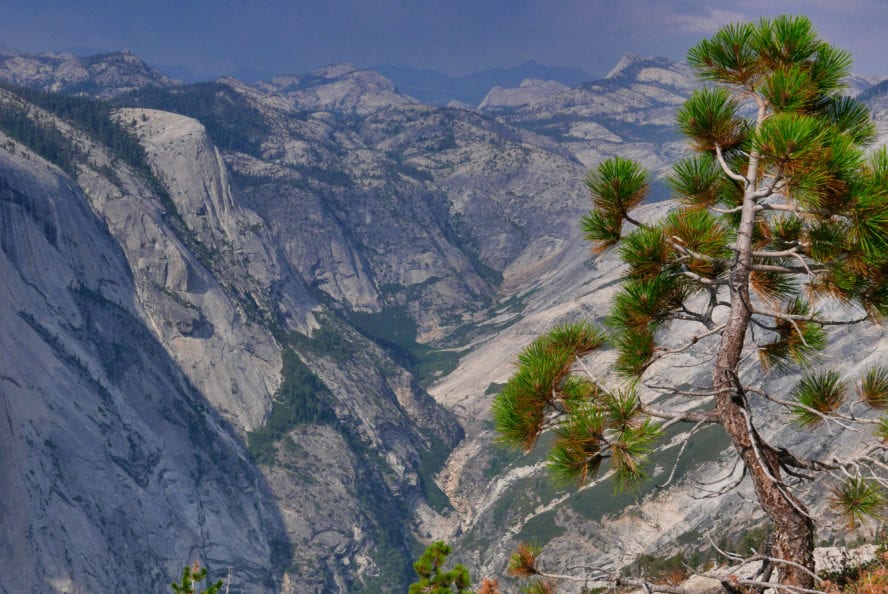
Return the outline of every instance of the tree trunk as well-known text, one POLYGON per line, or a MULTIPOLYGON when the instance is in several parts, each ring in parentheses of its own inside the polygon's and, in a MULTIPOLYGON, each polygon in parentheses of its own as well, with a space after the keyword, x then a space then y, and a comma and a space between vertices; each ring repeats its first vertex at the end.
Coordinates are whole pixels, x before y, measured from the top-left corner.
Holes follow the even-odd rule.
MULTIPOLYGON (((782 483, 776 451, 762 440, 752 423, 746 396, 737 374, 752 313, 749 291, 752 231, 755 218, 755 203, 748 189, 736 240, 737 256, 730 273, 731 299, 730 317, 723 333, 713 373, 713 385, 716 395, 716 412, 751 477, 759 504, 776 525, 773 557, 796 563, 813 572, 814 526, 803 504, 794 497, 782 483)), ((779 583, 813 589, 813 577, 805 571, 787 564, 778 564, 779 583)), ((755 179, 756 156, 752 156, 748 179, 755 179)))

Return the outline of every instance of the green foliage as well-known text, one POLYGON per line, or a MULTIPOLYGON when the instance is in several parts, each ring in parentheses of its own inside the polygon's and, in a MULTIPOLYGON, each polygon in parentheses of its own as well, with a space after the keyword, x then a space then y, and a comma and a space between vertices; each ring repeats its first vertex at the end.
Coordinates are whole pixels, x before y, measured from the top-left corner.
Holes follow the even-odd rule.
POLYGON ((206 567, 202 568, 196 561, 192 567, 185 566, 180 581, 171 583, 174 594, 217 594, 223 584, 223 580, 217 580, 215 583, 207 585, 206 589, 198 591, 196 588, 198 583, 206 580, 208 571, 206 567))
POLYGON ((869 406, 880 410, 884 410, 888 409, 888 367, 882 366, 877 366, 868 370, 862 378, 857 390, 859 398, 869 406))
POLYGON ((288 337, 289 342, 300 350, 314 354, 320 357, 328 357, 339 363, 344 364, 351 360, 359 351, 360 346, 354 343, 350 338, 338 319, 320 316, 319 321, 320 325, 312 331, 311 337, 297 332, 291 333, 288 337))
POLYGON ((248 433, 248 444, 249 450, 255 461, 262 464, 273 464, 275 460, 275 446, 290 430, 302 423, 323 424, 336 424, 336 418, 331 406, 332 395, 320 379, 312 372, 292 349, 285 349, 282 354, 283 361, 282 372, 283 380, 274 398, 271 412, 263 427, 248 433))
POLYGON ((421 384, 427 385, 456 368, 460 358, 459 351, 439 349, 427 344, 420 343, 416 341, 418 330, 416 324, 403 307, 388 307, 377 313, 361 312, 354 311, 349 314, 349 319, 360 332, 378 344, 400 365, 413 372, 421 384))
MULTIPOLYGON (((124 124, 118 122, 113 116, 115 106, 101 100, 50 93, 0 82, 0 86, 14 93, 27 102, 53 114, 109 150, 112 156, 122 160, 140 174, 151 190, 157 194, 169 215, 178 223, 178 230, 181 234, 184 229, 175 206, 163 185, 153 173, 147 161, 147 155, 138 140, 124 124)), ((77 175, 77 162, 85 158, 76 144, 52 124, 40 120, 31 108, 8 106, 0 111, 0 129, 72 176, 77 175)), ((190 248, 194 250, 204 264, 208 265, 204 247, 185 231, 182 238, 190 248)), ((102 172, 113 176, 113 169, 102 172)))
POLYGON ((836 411, 846 398, 847 386, 837 371, 828 371, 826 372, 806 375, 799 380, 791 393, 791 398, 800 404, 791 410, 801 425, 815 425, 823 421, 823 416, 836 411))
POLYGON ((679 276, 658 275, 642 280, 629 279, 625 282, 620 292, 614 297, 612 309, 606 321, 608 325, 618 330, 634 330, 638 331, 648 328, 655 329, 668 318, 669 314, 682 303, 686 292, 686 285, 679 276))
POLYGON ((847 518, 849 529, 854 529, 856 525, 861 524, 869 520, 879 522, 882 518, 882 510, 886 503, 886 497, 884 491, 875 481, 861 478, 855 477, 848 479, 841 485, 833 490, 829 501, 833 507, 847 518))
POLYGON ((588 239, 598 243, 597 249, 602 249, 619 240, 622 221, 629 211, 639 205, 647 195, 650 189, 647 179, 647 174, 641 166, 631 160, 615 157, 603 162, 587 176, 585 183, 590 190, 596 210, 583 220, 583 228, 588 239))
POLYGON ((209 136, 220 149, 244 152, 250 154, 259 154, 261 139, 269 134, 270 129, 261 113, 236 91, 227 85, 215 82, 205 82, 167 89, 153 88, 141 89, 117 98, 115 102, 120 105, 144 107, 162 110, 189 116, 201 122, 205 127, 209 136))
POLYGON ((594 210, 582 217, 581 222, 581 227, 584 232, 584 238, 593 243, 595 252, 600 252, 619 241, 622 225, 622 221, 621 217, 598 210, 594 210))
POLYGON ((682 202, 689 206, 700 208, 706 208, 714 206, 722 199, 725 183, 723 173, 715 158, 710 153, 703 153, 689 158, 680 160, 674 165, 672 175, 668 178, 669 184, 676 197, 682 202))
POLYGON ((507 570, 510 575, 522 577, 530 577, 538 574, 539 572, 536 566, 538 557, 542 550, 541 544, 534 542, 524 542, 519 544, 515 551, 511 555, 507 566, 507 570))
POLYGON ((715 150, 716 146, 726 149, 734 148, 745 139, 745 128, 743 122, 737 115, 739 107, 728 89, 717 87, 708 87, 703 89, 696 90, 677 112, 677 122, 680 130, 692 140, 696 149, 702 151, 715 150))
POLYGON ((428 506, 442 514, 448 513, 453 509, 447 496, 434 481, 434 476, 444 465, 452 449, 449 445, 432 433, 429 433, 429 448, 421 451, 420 458, 419 478, 428 506))
POLYGON ((448 571, 442 571, 448 557, 452 552, 452 547, 441 541, 436 541, 427 547, 421 556, 413 565, 415 571, 420 579, 409 587, 408 594, 471 594, 470 589, 471 581, 468 571, 464 565, 458 564, 448 571))
MULTIPOLYGON (((582 322, 555 328, 548 334, 539 338, 521 352, 518 357, 519 368, 496 397, 493 404, 494 418, 497 430, 501 434, 500 441, 527 450, 532 447, 542 430, 547 408, 566 397, 562 387, 570 367, 576 359, 601 346, 603 342, 603 333, 591 325, 582 322)), ((577 392, 575 384, 569 384, 567 396, 569 400, 576 397, 577 392)))
POLYGON ((648 193, 649 187, 647 180, 647 173, 634 161, 618 157, 614 157, 603 162, 592 172, 587 176, 585 183, 592 194, 594 206, 599 209, 617 213, 625 213, 639 205, 648 193))
POLYGON ((874 141, 877 135, 876 125, 871 121, 868 108, 858 99, 845 96, 830 96, 823 104, 823 114, 835 127, 838 132, 848 137, 856 144, 865 146, 874 141))
POLYGON ((616 371, 626 378, 634 378, 644 371, 654 353, 655 346, 654 331, 648 326, 638 328, 627 328, 618 333, 613 339, 614 346, 618 353, 617 360, 615 366, 616 371))
POLYGON ((688 51, 688 61, 695 69, 699 77, 704 80, 739 86, 750 86, 762 73, 762 68, 757 59, 756 50, 753 44, 756 34, 755 26, 750 23, 732 23, 723 27, 710 39, 704 39, 688 51))
POLYGON ((668 263, 672 253, 672 249, 661 227, 639 227, 627 234, 620 243, 619 252, 622 259, 628 266, 628 270, 625 276, 629 279, 643 281, 658 277, 668 263))
POLYGON ((530 450, 544 429, 548 413, 555 410, 563 414, 555 426, 556 439, 548 455, 548 465, 555 482, 561 484, 583 484, 597 475, 604 460, 608 459, 616 475, 617 490, 629 487, 644 479, 643 464, 659 431, 658 426, 649 419, 640 419, 641 403, 635 390, 606 392, 589 379, 570 375, 570 369, 576 359, 600 347, 604 340, 600 331, 585 323, 558 327, 538 339, 518 355, 519 368, 493 402, 493 412, 500 441, 530 450))
POLYGON ((587 402, 574 407, 568 419, 556 429, 557 440, 549 452, 548 461, 554 482, 558 485, 583 484, 589 479, 596 476, 604 459, 601 442, 606 426, 606 416, 599 406, 587 402))
POLYGON ((713 280, 725 271, 726 261, 730 256, 728 242, 733 239, 731 232, 723 226, 717 218, 707 210, 696 208, 684 208, 671 211, 663 220, 664 234, 685 249, 691 251, 686 267, 689 271, 713 280))
MULTIPOLYGON (((136 137, 128 131, 124 125, 118 123, 112 118, 113 106, 106 102, 91 98, 49 93, 32 88, 20 87, 0 82, 0 87, 12 91, 24 100, 56 115, 92 137, 95 141, 109 149, 114 155, 143 168, 146 160, 144 150, 136 137)), ((38 153, 43 154, 39 149, 38 153)))
POLYGON ((12 138, 18 141, 48 161, 56 165, 70 175, 76 175, 75 161, 79 154, 77 147, 60 131, 53 125, 32 119, 25 110, 4 107, 0 112, 0 130, 12 138))
POLYGON ((879 418, 874 433, 880 440, 883 443, 888 443, 888 417, 884 416, 879 418))
POLYGON ((783 317, 775 317, 773 330, 775 335, 771 341, 760 345, 758 352, 761 365, 766 371, 772 368, 785 369, 792 363, 805 365, 813 361, 827 345, 827 338, 822 326, 808 319, 813 318, 810 304, 797 296, 780 308, 783 317))

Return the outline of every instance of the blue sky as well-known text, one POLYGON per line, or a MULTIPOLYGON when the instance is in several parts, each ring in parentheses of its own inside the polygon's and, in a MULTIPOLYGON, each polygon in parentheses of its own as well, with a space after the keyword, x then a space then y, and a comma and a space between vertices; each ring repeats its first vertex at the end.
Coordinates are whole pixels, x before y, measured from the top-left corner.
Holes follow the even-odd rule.
POLYGON ((451 74, 462 74, 498 66, 512 66, 528 61, 580 67, 596 75, 605 74, 624 52, 682 59, 688 47, 726 23, 782 13, 808 14, 824 38, 854 54, 857 73, 888 76, 888 0, 736 0, 732 2, 671 0, 251 0, 0 0, 0 44, 30 52, 88 47, 103 50, 128 49, 155 65, 182 66, 198 75, 208 77, 248 68, 277 73, 300 73, 334 62, 349 62, 361 66, 388 63, 436 69, 451 74))

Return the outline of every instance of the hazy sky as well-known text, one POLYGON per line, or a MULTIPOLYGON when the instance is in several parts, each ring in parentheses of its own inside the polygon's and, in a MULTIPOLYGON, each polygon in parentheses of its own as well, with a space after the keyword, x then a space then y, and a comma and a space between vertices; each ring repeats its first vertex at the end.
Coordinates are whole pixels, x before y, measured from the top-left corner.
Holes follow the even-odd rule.
POLYGON ((824 38, 853 53, 857 73, 888 76, 888 0, 737 0, 730 2, 683 0, 129 0, 0 0, 0 44, 21 50, 40 51, 87 47, 105 50, 129 49, 153 65, 179 65, 205 77, 251 68, 278 73, 301 73, 329 63, 346 61, 361 66, 388 63, 432 68, 456 75, 498 66, 513 66, 532 59, 542 63, 582 67, 596 76, 606 73, 624 52, 683 59, 687 48, 725 23, 784 13, 808 14, 824 38))

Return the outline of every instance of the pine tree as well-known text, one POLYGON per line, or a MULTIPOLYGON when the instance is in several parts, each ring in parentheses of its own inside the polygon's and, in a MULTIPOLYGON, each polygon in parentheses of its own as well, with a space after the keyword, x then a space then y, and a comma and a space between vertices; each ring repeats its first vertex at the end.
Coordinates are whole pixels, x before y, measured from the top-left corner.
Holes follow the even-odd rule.
POLYGON ((180 582, 171 584, 174 594, 217 594, 223 584, 223 580, 218 580, 214 583, 209 585, 206 589, 199 592, 196 589, 198 583, 204 581, 207 577, 208 571, 206 567, 201 568, 199 562, 194 562, 192 568, 186 565, 183 570, 182 576, 180 582))
POLYGON ((414 569, 420 580, 410 585, 408 594, 471 594, 469 588, 471 584, 469 573, 464 565, 458 563, 451 571, 443 571, 442 569, 447 558, 452 552, 452 547, 441 541, 437 541, 429 545, 418 560, 414 564, 414 569))
POLYGON ((689 137, 694 155, 676 162, 669 182, 679 205, 659 220, 643 221, 635 212, 648 193, 648 174, 637 162, 617 157, 601 163, 587 178, 594 208, 581 222, 597 253, 616 247, 626 269, 606 322, 608 332, 583 322, 560 326, 535 341, 518 356, 518 369, 493 404, 500 439, 529 451, 546 428, 555 429, 548 462, 556 478, 581 485, 609 467, 618 487, 632 486, 645 477, 644 461, 666 424, 721 425, 736 450, 761 506, 776 527, 773 551, 782 585, 813 587, 814 522, 797 488, 818 475, 834 481, 830 501, 854 522, 876 517, 885 500, 880 477, 882 441, 888 438, 888 417, 876 418, 888 405, 888 368, 874 368, 857 381, 857 395, 870 412, 848 407, 851 380, 836 369, 818 369, 818 356, 828 345, 828 330, 832 325, 879 321, 888 311, 888 153, 883 149, 865 153, 877 134, 864 105, 840 94, 851 67, 851 56, 821 40, 805 16, 785 16, 726 26, 688 51, 688 60, 704 84, 677 110, 678 127, 689 137), (844 424, 863 422, 876 429, 868 448, 855 460, 819 460, 794 452, 762 435, 756 413, 779 406, 790 413, 803 431, 837 418, 844 424), (696 353, 712 370, 705 385, 667 389, 644 382, 650 371, 677 354, 696 353), (583 371, 585 357, 609 342, 616 351, 615 373, 623 380, 610 387, 583 371), (765 374, 801 367, 803 377, 789 394, 774 395, 753 384, 758 366, 765 374), (690 412, 656 409, 648 403, 651 393, 693 397, 701 405, 690 412))

